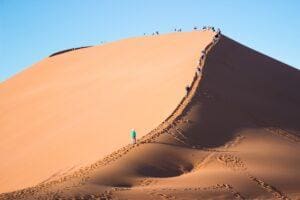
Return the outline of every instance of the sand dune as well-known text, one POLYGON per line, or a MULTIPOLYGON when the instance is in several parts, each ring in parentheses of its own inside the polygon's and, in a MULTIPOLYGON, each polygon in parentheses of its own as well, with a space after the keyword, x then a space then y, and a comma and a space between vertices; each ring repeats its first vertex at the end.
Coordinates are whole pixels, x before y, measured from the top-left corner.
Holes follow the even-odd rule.
POLYGON ((128 39, 112 43, 69 52, 45 59, 5 82, 0 87, 0 131, 1 135, 0 148, 0 157, 6 162, 0 165, 0 192, 12 191, 37 184, 51 177, 93 162, 130 142, 129 134, 130 128, 136 128, 139 137, 143 136, 163 121, 175 108, 185 93, 185 85, 191 83, 201 50, 212 40, 213 32, 176 33, 168 35, 128 39))
POLYGON ((295 69, 246 47, 223 35, 216 45, 210 45, 214 33, 209 31, 197 31, 189 33, 178 33, 166 35, 126 40, 98 47, 92 47, 57 56, 58 61, 47 59, 10 80, 0 87, 0 94, 6 101, 1 102, 1 107, 14 112, 10 115, 2 113, 0 123, 7 124, 4 130, 9 137, 5 142, 1 141, 1 157, 9 161, 5 168, 1 166, 1 177, 6 177, 1 184, 2 192, 33 185, 51 175, 51 169, 55 172, 70 165, 75 165, 79 162, 76 158, 84 159, 81 165, 87 166, 66 175, 58 175, 36 186, 10 193, 4 193, 0 197, 4 199, 68 199, 239 199, 296 199, 300 197, 300 159, 298 155, 300 151, 300 95, 298 91, 300 84, 300 72, 295 69), (15 123, 13 116, 20 116, 27 114, 23 98, 31 96, 30 102, 34 103, 35 95, 44 100, 44 105, 48 109, 57 97, 67 102, 59 109, 49 109, 43 116, 43 121, 59 118, 56 123, 41 126, 36 118, 36 133, 32 126, 32 121, 25 121, 17 127, 11 125, 15 123), (111 70, 117 61, 107 56, 113 52, 120 56, 120 45, 127 46, 123 61, 126 75, 115 77, 120 69, 112 72, 111 79, 99 80, 96 75, 111 70), (38 130, 43 130, 53 143, 61 137, 64 144, 54 152, 46 151, 45 143, 39 144, 38 130), (100 54, 102 48, 107 61, 102 60, 95 55, 101 64, 106 63, 108 67, 98 73, 88 68, 94 61, 87 58, 92 54, 100 54), (109 83, 112 89, 120 81, 120 86, 102 95, 111 98, 119 98, 128 105, 128 109, 114 103, 114 99, 101 98, 98 87, 109 83), (123 134, 129 129, 133 123, 143 137, 134 145, 128 145, 128 136, 123 134), (15 166, 28 159, 35 164, 34 171, 29 167, 27 176, 31 181, 17 183, 17 176, 27 179, 20 167, 15 166), (207 50, 202 76, 194 77, 196 64, 202 49, 207 50), (36 143, 40 161, 26 151, 24 138, 36 143), (87 56, 85 72, 80 65, 67 64, 69 59, 82 60, 78 58, 81 54, 87 56), (59 91, 63 82, 66 88, 62 91, 62 96, 55 95, 50 98, 42 92, 46 90, 48 94, 56 84, 59 91), (61 119, 77 120, 78 126, 72 127, 61 127, 61 119), (121 96, 112 92, 123 92, 124 90, 139 96, 137 102, 133 102, 136 96, 121 96), (188 96, 183 98, 185 84, 193 80, 192 87, 188 96), (128 77, 127 70, 141 70, 142 76, 128 77), (108 115, 93 114, 98 107, 112 112, 108 115), (130 125, 117 127, 108 120, 119 121, 130 125), (97 101, 90 102, 83 94, 93 94, 97 101), (113 135, 103 134, 104 126, 111 130, 116 130, 113 135), (141 69, 131 63, 133 58, 141 59, 140 64, 141 69), (139 80, 138 86, 128 84, 128 79, 139 80), (79 93, 71 100, 69 90, 73 89, 79 93), (78 135, 78 140, 67 141, 74 132, 78 135), (20 86, 33 92, 21 93, 20 86), (87 139, 94 130, 98 131, 91 139, 87 139), (58 134, 53 130, 59 126, 62 131, 58 134), (29 132, 20 132, 26 124, 29 132), (71 150, 78 155, 72 157, 68 157, 71 150), (52 165, 44 166, 45 162, 50 162, 53 155, 52 165), (17 148, 7 148, 12 144, 18 144, 17 148), (66 65, 58 67, 59 59, 66 65), (85 120, 84 113, 92 117, 85 120), (104 124, 97 119, 107 119, 104 124), (55 75, 65 72, 60 78, 55 75), (139 115, 134 115, 130 110, 134 110, 139 115), (80 109, 76 110, 76 105, 80 103, 80 109), (33 75, 43 73, 39 78, 33 75), (73 119, 76 113, 81 117, 73 119), (128 115, 120 117, 125 111, 128 115), (17 93, 19 102, 15 101, 17 93), (43 82, 50 83, 45 87, 43 82), (150 45, 152 50, 146 51, 150 45), (100 160, 89 165, 98 158, 100 160), (88 89, 89 93, 81 92, 88 89), (165 87, 164 82, 170 83, 165 87), (44 76, 49 77, 46 82, 44 76), (61 81, 57 85, 56 79, 61 81), (145 51, 136 50, 141 48, 145 51))

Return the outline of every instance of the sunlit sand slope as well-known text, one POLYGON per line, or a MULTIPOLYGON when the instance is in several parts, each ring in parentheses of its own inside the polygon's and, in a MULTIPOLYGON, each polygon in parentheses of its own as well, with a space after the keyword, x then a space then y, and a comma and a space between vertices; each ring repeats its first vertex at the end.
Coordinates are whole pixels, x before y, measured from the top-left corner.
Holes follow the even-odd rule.
POLYGON ((130 142, 129 132, 131 128, 136 128, 139 137, 143 136, 167 118, 170 113, 175 109, 185 93, 185 86, 191 83, 201 50, 212 40, 213 33, 209 31, 203 32, 198 31, 187 33, 177 33, 128 39, 93 47, 68 52, 45 59, 41 61, 19 74, 6 81, 0 85, 0 157, 2 161, 0 168, 0 192, 6 192, 34 185, 79 167, 95 161, 130 142))

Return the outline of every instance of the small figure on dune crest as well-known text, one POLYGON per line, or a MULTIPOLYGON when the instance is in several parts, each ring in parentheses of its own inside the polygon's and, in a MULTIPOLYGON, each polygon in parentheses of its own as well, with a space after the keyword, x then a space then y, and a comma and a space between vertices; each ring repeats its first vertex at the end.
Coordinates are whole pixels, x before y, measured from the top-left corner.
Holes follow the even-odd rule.
POLYGON ((198 66, 196 69, 196 75, 199 76, 201 75, 201 68, 198 66))
POLYGON ((188 95, 190 90, 190 86, 188 85, 185 87, 186 91, 186 97, 188 95))
POLYGON ((135 129, 131 129, 130 135, 131 137, 132 144, 135 144, 136 142, 136 134, 137 136, 135 129))
POLYGON ((200 55, 199 64, 197 65, 201 66, 203 62, 206 55, 206 52, 203 50, 202 50, 200 55))
POLYGON ((215 36, 214 37, 215 42, 216 41, 220 38, 221 34, 221 30, 219 28, 216 32, 215 36))
POLYGON ((204 59, 206 54, 204 50, 202 50, 201 53, 200 59, 203 60, 204 59))
POLYGON ((212 30, 213 32, 217 32, 216 31, 215 27, 211 26, 204 26, 203 25, 202 30, 212 30))

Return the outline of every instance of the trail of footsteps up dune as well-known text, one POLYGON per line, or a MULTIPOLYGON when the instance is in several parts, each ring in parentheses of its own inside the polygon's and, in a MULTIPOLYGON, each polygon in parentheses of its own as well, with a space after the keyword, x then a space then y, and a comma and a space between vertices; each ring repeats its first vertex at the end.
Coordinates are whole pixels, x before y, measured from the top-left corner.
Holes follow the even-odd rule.
POLYGON ((248 172, 247 169, 246 165, 242 160, 242 159, 236 156, 229 154, 221 154, 217 156, 217 161, 218 161, 227 167, 235 171, 245 172, 248 178, 253 181, 260 187, 264 190, 272 194, 275 198, 288 200, 289 199, 290 199, 285 193, 281 191, 277 188, 271 185, 256 177, 255 177, 248 172))
POLYGON ((217 184, 215 185, 210 186, 206 187, 198 187, 178 188, 168 188, 154 189, 148 190, 150 191, 146 193, 156 199, 158 198, 156 197, 160 197, 159 199, 171 200, 172 199, 181 199, 180 197, 176 195, 176 192, 180 192, 185 191, 183 192, 190 191, 195 191, 193 192, 202 191, 207 191, 207 190, 211 191, 215 190, 216 191, 228 191, 233 195, 234 199, 244 200, 245 198, 230 185, 228 184, 217 184))

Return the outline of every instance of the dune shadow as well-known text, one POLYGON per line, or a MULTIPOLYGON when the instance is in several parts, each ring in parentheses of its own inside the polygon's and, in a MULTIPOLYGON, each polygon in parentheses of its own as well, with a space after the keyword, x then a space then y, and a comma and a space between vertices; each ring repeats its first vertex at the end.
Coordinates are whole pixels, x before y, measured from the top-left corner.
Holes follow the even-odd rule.
POLYGON ((184 173, 183 171, 178 168, 177 168, 173 166, 153 165, 143 165, 145 166, 140 166, 140 167, 137 172, 139 174, 143 176, 150 177, 159 178, 174 177, 178 176, 184 173))
POLYGON ((222 146, 234 138, 241 130, 260 128, 275 127, 281 130, 286 130, 287 134, 299 135, 300 131, 300 125, 299 121, 300 117, 300 93, 296 91, 299 89, 300 81, 300 71, 242 45, 222 35, 221 40, 214 46, 208 54, 203 68, 202 77, 195 94, 190 102, 185 108, 179 119, 187 119, 192 123, 176 123, 176 130, 171 128, 170 131, 183 133, 190 144, 206 148, 213 148, 222 146))
POLYGON ((72 48, 59 51, 54 53, 50 55, 49 56, 49 57, 53 57, 57 55, 58 55, 72 51, 79 50, 80 49, 92 47, 93 46, 84 46, 82 47, 72 48))

